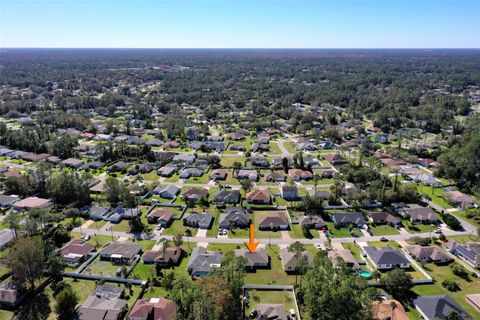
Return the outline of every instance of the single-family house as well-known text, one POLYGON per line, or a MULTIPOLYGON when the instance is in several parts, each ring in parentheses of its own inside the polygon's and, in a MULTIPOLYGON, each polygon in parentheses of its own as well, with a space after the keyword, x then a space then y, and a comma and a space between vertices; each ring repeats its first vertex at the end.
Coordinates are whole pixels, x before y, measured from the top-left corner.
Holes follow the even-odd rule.
POLYGON ((222 181, 226 179, 228 174, 227 175, 227 171, 223 169, 215 169, 214 171, 213 169, 209 177, 209 178, 214 181, 222 181))
POLYGON ((64 160, 59 164, 62 164, 64 166, 76 169, 80 168, 81 166, 85 164, 85 163, 83 160, 74 158, 69 158, 65 160, 64 160))
POLYGON ((281 195, 283 199, 288 200, 299 200, 300 198, 297 186, 291 185, 286 185, 281 187, 281 195))
POLYGON ((459 304, 448 295, 435 295, 433 296, 421 296, 413 300, 415 307, 419 312, 422 317, 427 320, 448 319, 464 320, 469 319, 473 319, 459 304), (453 315, 456 318, 452 318, 453 315))
POLYGON ((410 204, 412 205, 408 205, 405 209, 405 211, 410 217, 410 221, 413 223, 421 223, 425 224, 438 223, 439 219, 438 218, 431 208, 418 205, 414 204, 410 204))
POLYGON ((240 179, 248 179, 252 181, 258 181, 258 174, 257 170, 251 169, 241 169, 236 173, 235 178, 240 179))
POLYGON ((18 201, 14 203, 14 205, 15 209, 20 210, 24 209, 25 210, 35 209, 44 208, 48 207, 51 203, 49 199, 47 199, 36 197, 28 197, 26 198, 18 201))
POLYGON ((367 214, 369 221, 370 221, 375 224, 388 224, 394 226, 396 225, 400 225, 402 221, 401 218, 393 216, 392 214, 385 212, 371 212, 367 214))
POLYGON ((428 262, 426 263, 432 262, 438 264, 444 264, 453 261, 452 257, 448 254, 439 248, 435 246, 428 246, 412 245, 406 247, 407 252, 417 261, 422 262, 428 262))
POLYGON ((175 302, 164 298, 151 298, 149 299, 141 299, 137 300, 130 311, 128 315, 128 320, 174 320, 177 310, 177 306, 175 302))
MULTIPOLYGON (((280 250, 280 255, 285 272, 289 273, 294 272, 296 271, 297 267, 297 258, 295 254, 295 253, 289 251, 288 248, 284 248, 280 250)), ((308 267, 312 267, 313 265, 313 257, 312 253, 306 250, 299 255, 298 259, 305 259, 308 267)))
POLYGON ((154 209, 149 213, 147 218, 149 223, 156 223, 161 226, 163 227, 167 227, 172 223, 173 219, 175 216, 175 212, 172 208, 166 207, 159 207, 155 209, 154 209))
POLYGON ((167 178, 170 177, 176 172, 177 168, 176 166, 163 166, 157 170, 157 174, 158 176, 167 178))
POLYGON ((155 250, 148 250, 144 252, 141 258, 145 264, 151 264, 155 263, 164 266, 174 266, 178 265, 181 259, 183 252, 181 248, 168 247, 164 250, 162 249, 154 251, 155 250))
POLYGON ((103 220, 107 220, 109 215, 111 214, 111 209, 109 208, 92 206, 91 208, 90 206, 89 213, 90 219, 96 221, 103 220))
POLYGON ((324 160, 328 161, 329 162, 334 165, 339 165, 348 163, 347 162, 347 160, 337 153, 333 153, 331 154, 327 154, 323 155, 324 160))
POLYGON ((204 170, 195 167, 192 167, 188 168, 182 169, 179 175, 180 178, 183 179, 187 179, 193 177, 200 177, 204 174, 204 170))
POLYGON ((365 251, 370 260, 371 260, 377 269, 382 270, 386 270, 398 268, 406 269, 410 267, 410 263, 409 261, 402 252, 389 246, 386 246, 379 249, 373 246, 365 247, 365 251))
POLYGON ((195 155, 191 154, 178 154, 173 157, 172 162, 176 164, 190 165, 194 163, 196 158, 195 155))
POLYGON ((141 246, 135 243, 129 242, 111 242, 104 246, 100 252, 100 258, 105 260, 109 260, 115 263, 127 264, 131 262, 135 256, 141 252, 141 246))
POLYGON ((261 219, 258 226, 260 230, 288 230, 289 228, 289 224, 288 219, 285 212, 283 211, 268 211, 270 212, 265 212, 265 216, 261 219))
POLYGON ((372 302, 371 310, 372 320, 410 320, 406 312, 401 303, 395 300, 382 300, 380 301, 376 301, 372 302))
POLYGON ((350 269, 355 271, 360 269, 360 265, 359 265, 357 260, 354 257, 350 250, 340 249, 336 249, 338 250, 332 250, 328 252, 328 257, 332 262, 334 266, 338 267, 343 263, 350 269))
POLYGON ((192 188, 191 188, 185 192, 182 195, 185 201, 192 201, 197 202, 200 198, 204 197, 208 197, 208 190, 204 188, 200 188, 194 187, 192 188))
POLYGON ((288 175, 295 181, 305 180, 309 180, 313 178, 313 174, 309 171, 298 169, 289 169, 288 171, 288 175))
POLYGON ((59 250, 59 254, 63 261, 69 264, 73 264, 74 265, 84 261, 90 256, 94 249, 91 245, 80 239, 72 239, 72 240, 63 245, 59 250))
POLYGON ((442 195, 446 198, 446 200, 453 204, 462 208, 466 208, 473 207, 477 204, 474 198, 459 191, 449 191, 451 192, 446 192, 442 195))
MULTIPOLYGON (((81 320, 116 320, 123 319, 128 307, 126 300, 122 299, 115 291, 110 291, 106 289, 102 289, 102 291, 98 291, 98 287, 97 290, 84 301, 77 309, 78 319, 81 320)), ((106 285, 101 286, 102 287, 106 288, 106 285)), ((123 296, 123 289, 116 287, 121 289, 123 296)), ((108 286, 114 288, 116 286, 108 286)))
POLYGON ((191 213, 186 216, 183 220, 183 224, 186 226, 203 229, 209 229, 211 226, 214 219, 213 216, 209 213, 191 213))
POLYGON ((254 314, 256 315, 254 319, 255 320, 288 320, 288 318, 284 304, 257 304, 254 314))
POLYGON ((19 201, 19 197, 14 195, 0 195, 0 208, 4 209, 12 207, 15 202, 19 201))
POLYGON ((470 241, 462 244, 454 240, 452 240, 445 243, 444 242, 444 246, 451 252, 456 255, 461 257, 466 260, 476 268, 480 268, 480 243, 470 241))
POLYGON ((162 198, 169 199, 175 199, 176 197, 180 192, 180 188, 176 186, 172 185, 168 185, 170 186, 162 187, 157 187, 153 190, 153 194, 157 195, 162 198))
POLYGON ((225 213, 221 214, 219 218, 219 227, 223 229, 244 228, 248 228, 250 224, 250 219, 248 215, 242 207, 228 207, 225 213))
POLYGON ((234 252, 236 256, 243 256, 246 260, 245 267, 249 270, 253 270, 259 268, 265 268, 269 267, 270 263, 270 259, 268 254, 266 250, 262 248, 258 248, 253 254, 250 250, 246 249, 236 249, 234 252))
POLYGON ((286 181, 286 179, 285 175, 279 172, 275 171, 270 173, 265 176, 265 180, 268 182, 282 182, 286 181))
POLYGON ((211 200, 212 203, 217 205, 230 204, 237 204, 240 202, 240 198, 241 196, 239 190, 225 189, 219 189, 214 195, 211 200))
POLYGON ((303 215, 298 218, 299 223, 302 227, 306 226, 311 229, 315 229, 320 230, 326 227, 327 223, 323 220, 321 216, 315 215, 303 215))
POLYGON ((271 196, 269 191, 265 189, 255 189, 246 194, 246 198, 247 202, 257 204, 270 204, 271 202, 271 196))
POLYGON ((192 277, 196 277, 208 275, 211 272, 212 268, 216 268, 220 267, 223 256, 221 253, 212 251, 213 252, 206 251, 205 247, 198 246, 193 250, 189 261, 187 266, 187 270, 192 277))
POLYGON ((359 227, 363 227, 363 225, 367 224, 367 222, 364 217, 362 213, 358 212, 348 212, 344 213, 340 213, 332 214, 332 220, 335 224, 336 226, 340 227, 344 227, 349 225, 353 225, 359 227))

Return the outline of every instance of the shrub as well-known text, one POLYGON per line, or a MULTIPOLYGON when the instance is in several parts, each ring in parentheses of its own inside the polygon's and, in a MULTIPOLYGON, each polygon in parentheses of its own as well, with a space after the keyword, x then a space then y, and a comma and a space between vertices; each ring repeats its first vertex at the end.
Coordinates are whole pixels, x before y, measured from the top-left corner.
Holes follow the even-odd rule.
POLYGON ((418 245, 423 246, 427 246, 431 244, 431 238, 425 238, 417 237, 413 237, 412 239, 415 244, 418 245))
POLYGON ((454 274, 464 279, 468 279, 469 278, 469 274, 467 270, 462 266, 457 263, 451 263, 450 266, 451 269, 454 274))
POLYGON ((443 287, 450 291, 455 291, 459 290, 459 287, 457 283, 453 281, 448 280, 444 280, 441 284, 443 287))

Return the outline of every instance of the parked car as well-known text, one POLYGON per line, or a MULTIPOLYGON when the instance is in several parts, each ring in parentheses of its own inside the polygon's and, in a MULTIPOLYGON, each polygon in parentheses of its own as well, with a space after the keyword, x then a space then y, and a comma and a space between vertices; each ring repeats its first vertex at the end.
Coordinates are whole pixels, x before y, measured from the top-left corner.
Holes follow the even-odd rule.
POLYGON ((386 237, 382 237, 379 239, 383 242, 388 242, 388 239, 386 237))

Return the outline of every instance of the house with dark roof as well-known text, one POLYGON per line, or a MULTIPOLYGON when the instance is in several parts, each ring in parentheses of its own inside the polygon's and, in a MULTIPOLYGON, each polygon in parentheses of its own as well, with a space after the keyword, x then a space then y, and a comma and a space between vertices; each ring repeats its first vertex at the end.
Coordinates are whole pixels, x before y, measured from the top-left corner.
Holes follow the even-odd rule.
POLYGON ((95 290, 95 293, 88 297, 83 303, 79 305, 77 309, 78 319, 81 320, 117 320, 122 319, 127 311, 128 306, 126 300, 119 297, 115 294, 109 294, 106 292, 102 293, 95 290))
POLYGON ((129 242, 111 242, 107 244, 107 245, 103 247, 99 253, 100 254, 100 258, 105 260, 109 260, 113 262, 122 264, 129 263, 133 260, 133 258, 141 252, 141 246, 135 243, 129 242))
POLYGON ((174 266, 178 265, 182 257, 183 252, 181 248, 169 247, 164 250, 162 249, 154 251, 155 250, 148 250, 144 252, 141 258, 145 264, 151 264, 155 263, 161 266, 174 266))
POLYGON ((211 226, 214 219, 212 215, 209 213, 191 213, 186 216, 183 220, 183 224, 190 227, 204 229, 210 229, 211 226))
POLYGON ((103 220, 107 220, 109 215, 111 214, 111 209, 109 208, 100 207, 92 206, 89 210, 90 219, 96 221, 103 220))
POLYGON ((342 213, 332 214, 332 220, 335 224, 336 226, 340 227, 344 227, 349 225, 353 225, 359 227, 363 227, 363 225, 367 224, 367 222, 364 217, 362 213, 358 212, 345 212, 347 213, 342 213))
POLYGON ((449 263, 454 260, 451 256, 439 248, 435 246, 428 246, 413 245, 405 247, 407 251, 416 261, 429 263, 432 262, 438 264, 444 264, 449 263))
POLYGON ((162 187, 156 187, 153 191, 152 190, 153 194, 157 195, 162 198, 169 199, 175 199, 176 197, 180 192, 180 188, 177 188, 179 187, 172 185, 168 185, 170 186, 162 187))
POLYGON ((211 251, 206 251, 205 247, 198 246, 193 250, 189 261, 187 266, 187 270, 192 277, 196 277, 208 275, 211 272, 212 268, 216 268, 220 267, 223 256, 222 254, 217 252, 211 251))
POLYGON ((480 269, 480 243, 471 241, 463 244, 453 240, 444 243, 444 245, 448 250, 454 254, 463 258, 475 267, 480 269))
POLYGON ((298 218, 298 220, 300 225, 302 226, 306 226, 311 229, 321 230, 327 226, 327 223, 323 220, 321 216, 315 215, 303 215, 298 218))
POLYGON ((405 269, 410 268, 410 263, 409 261, 402 252, 389 246, 385 246, 378 250, 375 246, 364 247, 365 252, 369 258, 373 263, 377 269, 382 270, 387 270, 391 269, 400 268, 405 269))
POLYGON ((323 155, 324 160, 328 161, 329 162, 334 165, 338 165, 345 164, 348 162, 339 154, 337 153, 333 153, 331 154, 327 154, 323 155))
POLYGON ((230 204, 238 204, 240 201, 240 191, 238 190, 226 189, 219 189, 214 195, 211 200, 212 203, 217 205, 230 204))
POLYGON ((286 200, 299 200, 300 198, 297 186, 291 185, 285 185, 281 187, 281 196, 286 200))
POLYGON ((248 215, 242 207, 230 207, 226 209, 225 213, 221 214, 219 218, 219 227, 223 229, 246 228, 248 228, 250 224, 250 219, 248 215))
MULTIPOLYGON (((296 266, 297 258, 294 253, 289 251, 287 248, 284 248, 280 250, 280 255, 285 272, 289 273, 297 271, 296 270, 296 266)), ((313 264, 313 257, 312 253, 306 250, 300 254, 300 255, 298 259, 305 259, 307 262, 307 266, 312 268, 313 264)))
POLYGON ((163 166, 157 170, 157 175, 161 177, 166 177, 166 178, 170 177, 177 171, 177 167, 175 166, 163 166))
POLYGON ((360 265, 359 265, 357 260, 354 257, 350 250, 342 250, 336 249, 338 250, 334 250, 328 251, 328 257, 332 262, 335 267, 338 267, 343 263, 349 268, 356 271, 360 269, 360 265))
POLYGON ((413 300, 415 307, 419 312, 422 317, 427 320, 448 319, 453 319, 451 318, 454 314, 456 320, 473 319, 463 308, 448 295, 435 295, 433 296, 421 296, 413 300))
POLYGON ((226 170, 222 169, 215 169, 214 171, 213 169, 209 177, 211 180, 216 181, 224 180, 226 179, 228 174, 226 170))
POLYGON ((282 182, 286 181, 286 179, 285 175, 279 172, 275 171, 270 173, 265 176, 265 180, 268 182, 282 182))
POLYGON ((260 230, 288 230, 289 228, 289 224, 288 219, 285 212, 281 211, 269 211, 271 212, 267 212, 265 216, 261 219, 258 226, 260 230))
POLYGON ((128 316, 128 320, 174 320, 177 310, 177 306, 175 302, 164 298, 151 298, 149 299, 141 299, 137 300, 130 311, 128 316))
POLYGON ((197 202, 200 198, 209 196, 208 195, 208 190, 204 188, 201 188, 193 187, 183 193, 182 197, 183 197, 185 201, 192 201, 197 202))
POLYGON ((401 224, 402 220, 401 218, 393 216, 392 214, 385 212, 371 212, 367 214, 369 221, 370 221, 375 224, 388 224, 392 226, 399 225, 401 224))
POLYGON ((11 195, 0 195, 0 208, 6 209, 4 208, 10 208, 13 204, 19 200, 19 197, 17 196, 11 195))
POLYGON ((285 305, 283 304, 258 304, 255 309, 256 313, 254 320, 288 320, 288 317, 285 309, 285 305))
POLYGON ((249 270, 254 270, 258 268, 268 268, 270 264, 270 259, 268 254, 266 250, 262 248, 258 248, 253 254, 250 250, 246 249, 236 249, 234 252, 236 256, 242 256, 246 259, 245 268, 249 270))
POLYGON ((204 174, 204 170, 199 168, 193 167, 189 167, 191 168, 186 168, 182 170, 181 171, 179 175, 180 178, 183 179, 187 179, 191 177, 200 177, 204 174))

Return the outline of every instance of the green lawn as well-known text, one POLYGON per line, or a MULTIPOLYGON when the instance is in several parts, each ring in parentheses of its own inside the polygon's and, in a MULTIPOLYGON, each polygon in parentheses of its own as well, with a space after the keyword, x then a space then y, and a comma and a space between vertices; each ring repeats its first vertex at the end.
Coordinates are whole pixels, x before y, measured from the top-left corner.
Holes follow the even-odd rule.
POLYGON ((157 174, 155 170, 151 171, 150 173, 144 174, 141 176, 147 181, 157 181, 159 180, 159 176, 157 174))
POLYGON ((361 260, 362 253, 361 250, 358 245, 357 245, 353 243, 342 243, 342 246, 346 249, 351 251, 353 255, 356 260, 361 260))
POLYGON ((241 163, 243 167, 243 165, 246 160, 246 157, 244 156, 224 156, 226 157, 222 157, 221 160, 220 165, 224 168, 232 168, 234 163, 237 162, 241 163))
POLYGON ((269 144, 270 153, 273 154, 280 154, 282 153, 279 147, 277 142, 274 142, 270 141, 269 144))
POLYGON ((291 309, 295 309, 295 303, 293 293, 289 291, 278 291, 256 290, 250 290, 248 293, 250 303, 247 309, 247 315, 251 313, 255 308, 259 304, 284 304, 287 312, 291 309))
POLYGON ((193 228, 185 227, 182 220, 174 220, 170 227, 163 230, 162 235, 177 235, 179 234, 183 236, 188 228, 192 232, 192 236, 196 234, 196 230, 193 228))
POLYGON ((396 249, 401 249, 401 246, 395 241, 384 241, 386 242, 380 241, 371 241, 367 243, 369 246, 373 246, 379 249, 386 246, 389 246, 396 249))
POLYGON ((419 193, 420 193, 427 196, 435 203, 446 209, 453 208, 453 206, 448 203, 443 197, 444 190, 440 188, 434 188, 426 186, 424 186, 420 184, 415 184, 416 187, 419 193))
POLYGON ((96 275, 112 277, 116 277, 116 271, 123 266, 121 265, 115 265, 111 263, 112 262, 106 260, 102 260, 98 257, 82 272, 83 274, 96 275))
POLYGON ((207 231, 207 237, 213 237, 217 236, 218 232, 219 224, 220 211, 217 209, 215 209, 213 213, 214 219, 213 223, 210 229, 208 230, 207 231))
POLYGON ((209 175, 206 173, 199 177, 192 177, 185 180, 185 183, 192 184, 206 184, 208 183, 210 179, 209 180, 209 175))
POLYGON ((392 235, 400 234, 398 230, 388 225, 377 225, 379 226, 371 227, 370 230, 375 236, 392 235))
POLYGON ((403 221, 403 224, 407 231, 411 232, 412 233, 423 233, 432 232, 433 235, 434 230, 437 229, 437 226, 433 225, 418 224, 414 224, 409 221, 403 221))
MULTIPOLYGON (((295 239, 303 239, 305 238, 303 233, 302 228, 300 224, 291 224, 290 227, 291 230, 289 232, 290 236, 295 239)), ((311 233, 314 238, 315 235, 314 230, 311 230, 311 233)))
POLYGON ((129 221, 125 220, 122 220, 120 223, 116 224, 112 224, 112 231, 117 232, 129 232, 130 230, 130 228, 129 221))
POLYGON ((230 238, 234 238, 249 239, 249 228, 242 229, 238 228, 231 230, 228 231, 228 235, 230 238))
POLYGON ((168 182, 173 183, 178 181, 179 179, 179 175, 180 174, 176 173, 170 177, 165 179, 164 182, 168 182))
POLYGON ((254 272, 247 272, 247 275, 245 281, 246 284, 253 284, 288 285, 293 285, 295 282, 295 275, 289 275, 284 271, 282 263, 280 257, 280 248, 276 245, 267 245, 266 248, 271 260, 271 269, 259 269, 254 272))
POLYGON ((330 237, 335 238, 343 238, 355 236, 359 237, 363 234, 356 228, 353 228, 352 231, 353 235, 349 232, 348 228, 336 228, 334 223, 332 222, 327 222, 328 230, 330 237))

